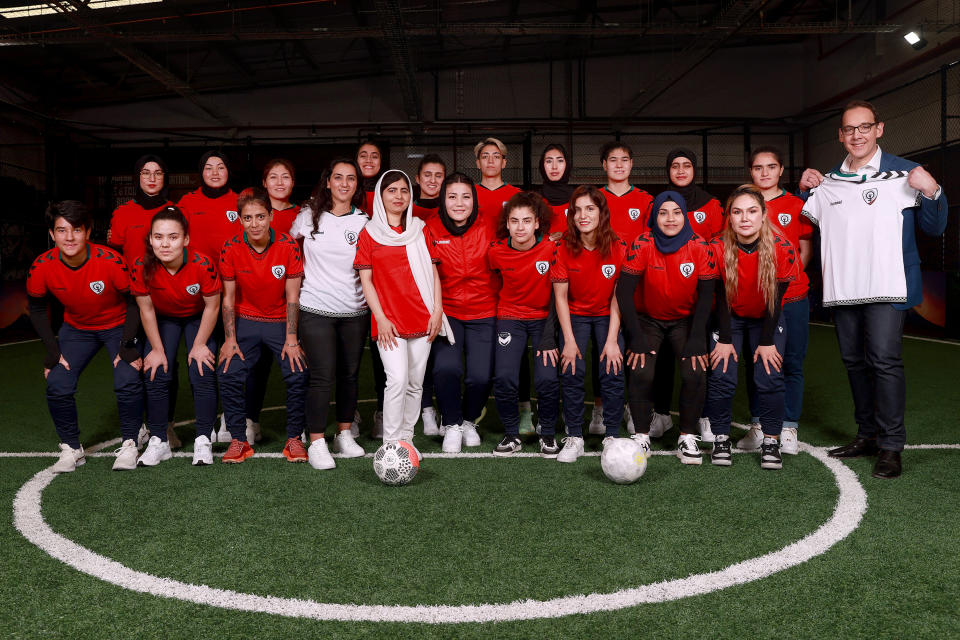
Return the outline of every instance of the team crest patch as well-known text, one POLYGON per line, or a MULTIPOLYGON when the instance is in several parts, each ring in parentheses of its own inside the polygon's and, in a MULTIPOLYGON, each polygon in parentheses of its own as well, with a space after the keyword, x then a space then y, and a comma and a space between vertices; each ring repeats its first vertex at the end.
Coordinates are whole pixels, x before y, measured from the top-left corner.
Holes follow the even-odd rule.
POLYGON ((90 288, 96 295, 102 294, 105 289, 105 283, 101 280, 96 281, 88 283, 90 288))
POLYGON ((680 272, 685 278, 689 278, 693 274, 694 270, 694 263, 690 262, 684 262, 679 265, 680 272))
POLYGON ((280 279, 284 277, 285 273, 285 265, 276 265, 271 267, 271 271, 273 275, 276 279, 280 279))
POLYGON ((778 216, 778 220, 780 224, 784 228, 788 226, 792 220, 792 215, 787 213, 780 213, 778 216))
POLYGON ((500 346, 506 346, 510 344, 512 337, 509 332, 498 332, 498 342, 500 346))
POLYGON ((239 216, 237 211, 236 211, 229 210, 225 212, 227 217, 230 223, 231 222, 232 223, 237 221, 239 216))
POLYGON ((549 261, 540 260, 542 261, 536 261, 535 265, 536 271, 537 269, 538 274, 542 275, 546 274, 549 269, 549 261))
POLYGON ((631 208, 628 210, 628 214, 631 220, 631 221, 635 221, 640 217, 641 212, 639 208, 631 208))
POLYGON ((862 192, 862 197, 866 204, 871 205, 877 200, 878 196, 878 192, 876 188, 872 188, 866 190, 862 192))
POLYGON ((196 295, 200 290, 200 286, 197 282, 186 287, 186 290, 189 295, 196 295))
POLYGON ((358 234, 354 231, 350 230, 345 230, 344 235, 346 241, 349 245, 353 245, 357 242, 358 238, 358 234))
POLYGON ((702 211, 695 211, 693 215, 695 220, 698 224, 702 224, 706 219, 706 213, 702 211))
POLYGON ((601 266, 601 272, 604 277, 608 279, 612 278, 616 271, 616 266, 611 264, 605 264, 601 266))

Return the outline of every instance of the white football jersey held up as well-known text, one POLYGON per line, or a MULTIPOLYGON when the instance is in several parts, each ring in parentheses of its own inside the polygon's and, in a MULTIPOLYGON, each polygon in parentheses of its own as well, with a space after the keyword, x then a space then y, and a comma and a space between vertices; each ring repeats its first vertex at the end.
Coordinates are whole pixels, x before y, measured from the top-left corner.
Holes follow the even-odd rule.
POLYGON ((903 209, 918 205, 919 192, 908 185, 908 171, 882 171, 867 174, 836 172, 826 174, 822 183, 811 191, 802 213, 820 228, 824 306, 848 305, 882 302, 901 303, 906 301, 907 289, 903 258, 903 209))

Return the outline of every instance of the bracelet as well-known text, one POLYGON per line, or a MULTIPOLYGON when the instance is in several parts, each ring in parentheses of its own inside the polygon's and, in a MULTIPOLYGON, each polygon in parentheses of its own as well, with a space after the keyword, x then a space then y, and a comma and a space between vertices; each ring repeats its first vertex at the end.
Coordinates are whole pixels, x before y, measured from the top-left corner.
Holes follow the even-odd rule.
POLYGON ((293 344, 286 344, 286 346, 290 348, 300 346, 300 342, 298 341, 297 343, 293 344))

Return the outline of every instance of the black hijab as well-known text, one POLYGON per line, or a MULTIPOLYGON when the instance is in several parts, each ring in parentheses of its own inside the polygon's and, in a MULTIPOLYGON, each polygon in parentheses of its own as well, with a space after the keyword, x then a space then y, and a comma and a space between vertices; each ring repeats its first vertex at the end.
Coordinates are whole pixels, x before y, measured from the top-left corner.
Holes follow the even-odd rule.
POLYGON ((541 191, 544 198, 550 205, 555 206, 569 203, 572 194, 576 187, 568 184, 569 179, 572 167, 569 157, 564 147, 559 144, 551 144, 546 147, 541 155, 539 163, 539 169, 541 177, 543 181, 541 191), (553 150, 559 150, 565 159, 565 170, 559 180, 555 181, 549 180, 544 168, 544 162, 547 152, 553 150))
POLYGON ((229 164, 226 155, 219 151, 214 150, 210 150, 201 157, 199 164, 199 170, 201 174, 201 190, 204 196, 211 199, 215 199, 224 195, 230 191, 229 184, 229 164), (219 188, 210 187, 206 182, 202 180, 202 174, 204 166, 211 157, 215 157, 220 159, 228 171, 228 179, 227 184, 219 188))
POLYGON ((669 181, 669 170, 674 160, 678 158, 687 158, 693 164, 694 178, 686 187, 680 187, 670 182, 671 186, 683 197, 688 207, 684 212, 697 210, 714 198, 706 191, 696 185, 695 180, 697 169, 697 155, 692 151, 685 148, 676 148, 668 153, 666 161, 667 176, 669 181))
POLYGON ((687 243, 695 234, 686 212, 686 202, 682 195, 675 191, 664 191, 656 196, 652 205, 648 226, 653 236, 656 247, 660 253, 667 255, 674 253, 687 243), (684 225, 677 235, 671 237, 666 235, 659 227, 657 220, 660 207, 667 201, 673 201, 679 206, 683 214, 684 225))
POLYGON ((479 207, 476 186, 472 179, 462 173, 456 172, 445 178, 441 186, 439 199, 438 214, 440 220, 446 230, 453 236, 461 236, 469 230, 477 219, 479 212, 479 207), (461 183, 469 185, 472 193, 473 201, 473 209, 465 224, 461 226, 457 226, 455 222, 449 215, 446 209, 444 196, 447 186, 452 183, 461 183))
POLYGON ((168 199, 168 194, 167 175, 168 171, 167 166, 163 160, 158 156, 151 154, 147 154, 140 157, 136 162, 134 170, 134 201, 143 208, 148 210, 158 208, 167 203, 168 199), (146 194, 142 189, 140 185, 140 173, 147 162, 155 162, 163 172, 163 186, 161 190, 158 194, 151 196, 146 194))

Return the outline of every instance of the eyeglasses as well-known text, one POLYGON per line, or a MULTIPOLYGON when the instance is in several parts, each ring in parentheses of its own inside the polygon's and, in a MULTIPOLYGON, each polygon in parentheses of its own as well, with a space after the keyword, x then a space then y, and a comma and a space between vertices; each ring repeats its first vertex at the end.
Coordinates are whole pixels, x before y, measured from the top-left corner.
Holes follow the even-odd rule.
POLYGON ((140 176, 146 178, 161 178, 164 176, 164 172, 161 170, 154 171, 152 172, 147 170, 143 170, 140 172, 140 176))
POLYGON ((877 125, 876 121, 871 123, 862 123, 856 126, 848 125, 840 127, 840 130, 844 136, 849 136, 853 134, 854 130, 858 130, 862 134, 867 134, 877 125))

